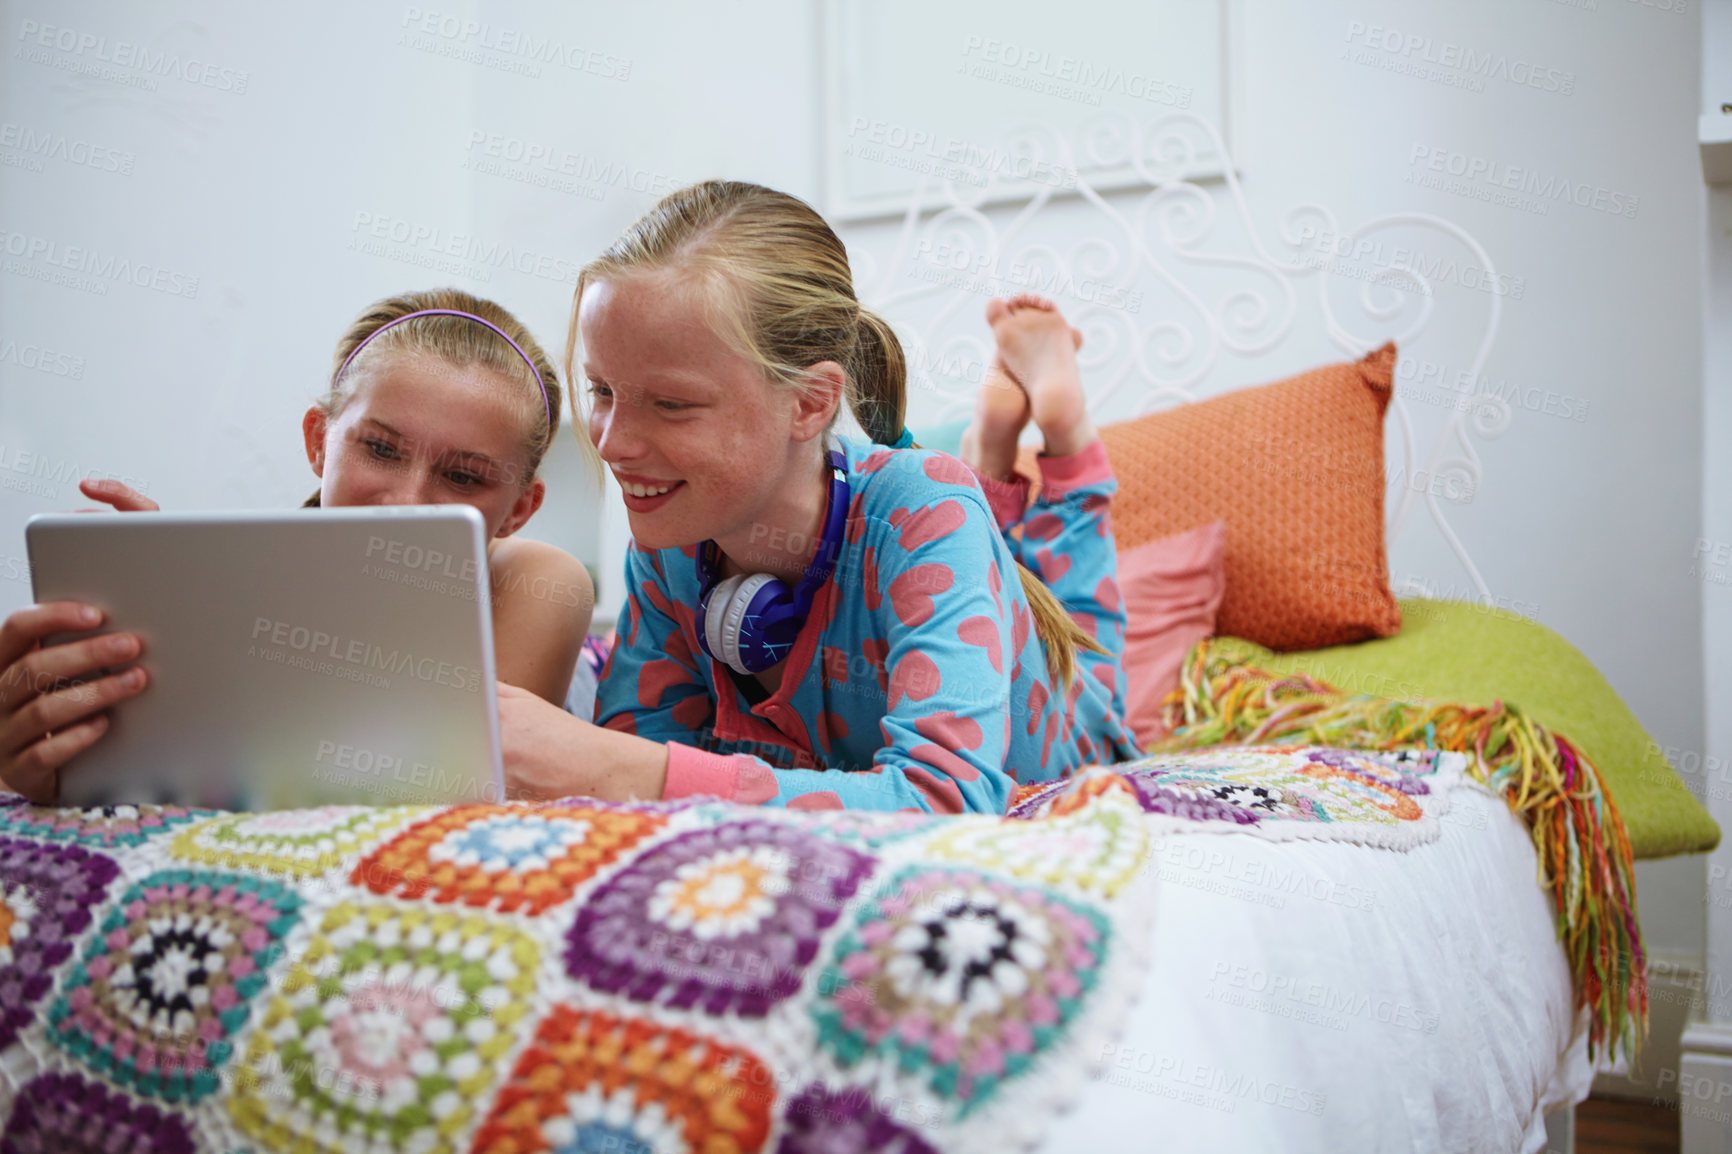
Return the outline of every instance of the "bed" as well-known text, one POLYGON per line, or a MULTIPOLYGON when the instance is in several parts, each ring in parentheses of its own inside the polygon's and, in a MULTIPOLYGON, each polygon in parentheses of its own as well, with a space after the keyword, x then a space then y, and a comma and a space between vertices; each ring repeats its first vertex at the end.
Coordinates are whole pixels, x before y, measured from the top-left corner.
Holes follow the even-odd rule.
MULTIPOLYGON (((126 1150, 560 1151, 1305 1150, 1539 1151, 1589 1089, 1591 1032, 1526 824, 1460 752, 1356 752, 1290 741, 1155 755, 1027 794, 1009 818, 769 812, 701 800, 625 805, 358 807, 241 816, 153 807, 81 812, 0 805, 0 1117, 16 1149, 64 1149, 93 1135, 126 1150)), ((1139 159, 1151 182, 1142 200, 1107 202, 1089 189, 1052 212, 1097 212, 1105 234, 1061 251, 1034 238, 1052 188, 995 217, 955 200, 915 205, 870 274, 878 306, 910 336, 921 444, 941 445, 958 404, 939 379, 983 352, 946 328, 979 304, 978 282, 907 277, 907 264, 974 237, 960 267, 1053 269, 1098 298, 1078 314, 1101 420, 1188 409, 1216 365, 1266 357, 1298 329, 1299 286, 1316 279, 1324 332, 1349 357, 1419 344, 1439 299, 1419 272, 1387 267, 1329 280, 1339 250, 1383 229, 1426 228, 1464 247, 1495 284, 1491 258, 1448 221, 1406 213, 1345 230, 1314 206, 1283 219, 1281 259, 1259 240, 1234 178, 1203 188, 1139 159), (1331 293, 1351 279, 1369 332, 1349 331, 1331 293)), ((1277 652, 1249 640, 1209 643, 1232 668, 1310 674, 1352 693, 1469 703, 1514 702, 1597 766, 1638 857, 1709 849, 1720 834, 1591 664, 1550 630, 1500 609, 1448 520, 1450 496, 1482 487, 1473 437, 1496 434, 1508 404, 1471 393, 1426 430, 1397 396, 1392 444, 1408 477, 1377 534, 1427 530, 1459 565, 1477 600, 1388 600, 1401 628, 1379 639, 1277 652)), ((1151 157, 1179 156, 1213 127, 1187 114, 1136 128, 1151 157)), ((1479 293, 1462 363, 1478 373, 1497 328, 1499 299, 1479 293)), ((1158 505, 1127 479, 1120 505, 1158 505)))
MULTIPOLYGON (((1092 409, 1103 426, 1181 411, 1226 388, 1281 376, 1322 334, 1339 354, 1363 358, 1391 339, 1401 350, 1379 468, 1390 480, 1376 562, 1402 600, 1398 634, 1325 647, 1238 645, 1237 659, 1280 673, 1307 673, 1355 694, 1474 703, 1515 702, 1576 743, 1603 773, 1639 859, 1711 849, 1720 833, 1610 686, 1578 651, 1490 588, 1450 518, 1487 489, 1477 444, 1508 429, 1512 409, 1482 372, 1503 318, 1503 284, 1494 257, 1460 226, 1430 214, 1398 211, 1344 226, 1326 206, 1300 203, 1274 220, 1253 218, 1225 142, 1206 119, 1175 113, 1140 124, 1109 122, 1074 140, 1033 125, 1006 142, 1065 168, 1078 157, 1127 161, 1146 181, 1132 196, 1102 197, 1084 185, 1080 204, 1060 204, 1053 189, 1030 189, 1007 210, 983 212, 992 190, 923 185, 893 241, 862 239, 876 292, 869 300, 913 335, 918 443, 953 449, 989 348, 973 324, 983 295, 1029 288, 1055 295, 1087 338, 1081 353, 1092 409), (1219 183, 1183 179, 1197 156, 1229 156, 1219 183), (1410 560, 1399 569, 1382 555, 1398 539, 1410 560), (1460 292, 1470 267, 1486 291, 1460 292)), ((1548 1144, 1543 1115, 1552 1111, 1551 1149, 1569 1149, 1572 1111, 1592 1083, 1583 1023, 1571 1013, 1571 981, 1539 887, 1510 884, 1538 873, 1527 828, 1484 792, 1464 785, 1458 812, 1435 843, 1399 856, 1332 844, 1217 848, 1240 835, 1182 834, 1171 839, 1150 949, 1154 961, 1119 1050, 1110 1050, 1080 1109, 1060 1119, 1043 1149, 1141 1149, 1158 1133, 1162 1150, 1295 1149, 1539 1150, 1548 1144), (1258 973, 1283 974, 1282 958, 1436 1013, 1434 1033, 1349 1021, 1342 1030, 1246 1008, 1256 992, 1234 987, 1240 1005, 1210 997, 1220 953, 1258 973), (1268 887, 1221 876, 1224 868, 1257 879, 1301 875, 1400 894, 1369 917, 1314 899, 1272 903, 1268 887), (1282 1088, 1273 1107, 1258 1098, 1270 1081, 1282 1088)), ((1114 437, 1106 428, 1122 487, 1113 512, 1122 550, 1154 536, 1140 510, 1173 498, 1174 475, 1148 472, 1141 460, 1178 442, 1114 437)), ((1291 439, 1284 448, 1303 465, 1248 481, 1350 484, 1324 448, 1291 439)), ((1249 433, 1215 424, 1252 454, 1286 435, 1278 428, 1249 433)), ((1338 581, 1325 560, 1320 576, 1286 573, 1285 580, 1338 581)))
POLYGON ((1349 844, 1265 843, 1234 835, 1168 834, 1155 853, 1161 881, 1149 947, 1153 961, 1119 1041, 1101 1048, 1104 1065, 1074 1110, 1056 1119, 1042 1151, 1535 1151, 1545 1148, 1544 1113, 1573 1104, 1587 1094, 1593 1072, 1572 1006, 1570 977, 1540 889, 1509 882, 1533 876, 1534 855, 1525 829, 1500 801, 1471 786, 1456 790, 1438 841, 1401 855, 1349 844))

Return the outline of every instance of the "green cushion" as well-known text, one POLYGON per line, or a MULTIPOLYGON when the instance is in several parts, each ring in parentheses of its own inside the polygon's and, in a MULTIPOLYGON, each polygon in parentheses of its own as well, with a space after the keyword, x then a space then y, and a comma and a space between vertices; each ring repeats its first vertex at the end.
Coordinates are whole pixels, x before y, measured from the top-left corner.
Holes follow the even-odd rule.
POLYGON ((1520 706, 1539 722, 1568 737, 1597 767, 1625 822, 1635 859, 1647 859, 1712 850, 1720 841, 1719 827, 1665 760, 1655 742, 1595 667, 1574 647, 1549 628, 1511 613, 1466 602, 1412 599, 1401 601, 1403 630, 1393 637, 1317 650, 1277 654, 1239 639, 1230 639, 1248 663, 1277 672, 1302 672, 1350 693, 1474 704, 1503 700, 1520 706))

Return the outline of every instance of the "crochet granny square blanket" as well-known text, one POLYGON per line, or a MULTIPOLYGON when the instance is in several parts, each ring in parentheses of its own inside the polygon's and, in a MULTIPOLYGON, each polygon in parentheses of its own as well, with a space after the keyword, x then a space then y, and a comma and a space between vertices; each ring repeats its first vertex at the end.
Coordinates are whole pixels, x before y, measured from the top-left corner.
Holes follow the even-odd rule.
POLYGON ((1159 869, 1148 853, 1152 835, 1173 825, 1268 836, 1336 837, 1399 849, 1433 838, 1459 754, 1369 754, 1284 745, 1162 756, 1025 792, 1010 817, 764 810, 704 800, 620 805, 577 799, 541 806, 339 807, 251 814, 140 806, 87 811, 0 805, 0 1149, 22 1151, 561 1152, 920 1152, 1018 1149, 1036 1143, 1117 1032, 1141 979, 1159 869))

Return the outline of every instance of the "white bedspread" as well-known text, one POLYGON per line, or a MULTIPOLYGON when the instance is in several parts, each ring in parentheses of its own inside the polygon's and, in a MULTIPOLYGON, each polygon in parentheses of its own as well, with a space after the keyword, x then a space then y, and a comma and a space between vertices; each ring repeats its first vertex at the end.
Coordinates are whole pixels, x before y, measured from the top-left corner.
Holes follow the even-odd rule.
POLYGON ((1537 1151, 1544 1148, 1543 1112, 1585 1098, 1592 1078, 1584 1028, 1572 1017, 1570 979, 1525 828, 1503 803, 1475 785, 1455 789, 1440 839, 1404 854, 1342 843, 1271 842, 1236 833, 1188 832, 1163 838, 1156 855, 1161 875, 1147 978, 1123 1034, 1075 1108, 1055 1120, 1042 1150, 1051 1154, 1107 1154, 1118 1151, 1203 1152, 1537 1151))

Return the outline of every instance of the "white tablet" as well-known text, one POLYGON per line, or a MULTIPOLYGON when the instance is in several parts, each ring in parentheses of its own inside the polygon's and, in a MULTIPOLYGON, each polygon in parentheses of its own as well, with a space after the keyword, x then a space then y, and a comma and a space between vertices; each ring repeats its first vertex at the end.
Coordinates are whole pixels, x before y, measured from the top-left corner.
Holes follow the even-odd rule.
POLYGON ((60 797, 66 806, 161 802, 255 811, 333 804, 386 804, 500 800, 503 786, 483 521, 471 506, 448 505, 248 512, 55 514, 31 517, 25 531, 36 601, 73 600, 96 604, 109 615, 101 631, 132 631, 144 638, 148 688, 111 709, 110 731, 60 772, 60 797))

